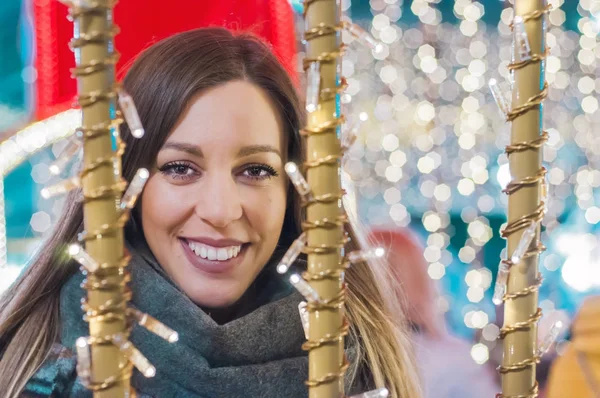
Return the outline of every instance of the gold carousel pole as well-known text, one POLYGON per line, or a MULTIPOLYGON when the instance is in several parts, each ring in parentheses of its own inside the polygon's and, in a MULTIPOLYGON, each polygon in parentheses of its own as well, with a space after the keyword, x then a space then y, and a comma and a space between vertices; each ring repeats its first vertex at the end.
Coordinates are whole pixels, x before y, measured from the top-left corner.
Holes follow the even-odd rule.
MULTIPOLYGON (((505 190, 508 195, 508 223, 502 234, 507 240, 507 258, 501 262, 495 294, 495 302, 505 302, 503 327, 500 334, 504 341, 504 353, 502 365, 498 368, 502 376, 502 393, 497 397, 506 398, 526 398, 538 396, 538 385, 536 379, 536 365, 547 347, 537 347, 537 322, 541 316, 541 311, 538 307, 538 291, 541 281, 538 266, 539 253, 545 249, 539 240, 541 222, 545 212, 546 193, 545 170, 542 166, 542 146, 547 139, 547 133, 542 131, 542 102, 547 94, 543 65, 547 53, 545 40, 546 22, 545 14, 550 10, 544 0, 515 0, 515 17, 512 27, 514 33, 513 60, 509 68, 514 75, 514 82, 511 109, 507 109, 507 120, 512 122, 511 144, 506 147, 512 179, 505 190)), ((497 100, 501 94, 496 92, 497 100)))
POLYGON ((117 30, 111 19, 115 0, 73 1, 71 15, 75 24, 75 36, 71 44, 76 54, 77 67, 74 73, 77 77, 79 94, 78 101, 82 109, 83 167, 81 182, 84 198, 84 235, 79 239, 85 241, 85 249, 96 263, 101 265, 97 271, 89 273, 84 283, 87 290, 86 316, 89 323, 90 336, 88 340, 91 357, 87 387, 94 390, 94 397, 129 397, 131 369, 125 354, 112 341, 112 336, 129 334, 126 321, 127 300, 126 283, 126 274, 122 272, 125 260, 122 225, 116 204, 124 187, 120 178, 120 165, 121 147, 116 152, 113 147, 115 140, 111 132, 116 95, 114 64, 116 56, 110 47, 117 30))
POLYGON ((308 303, 309 319, 308 341, 304 347, 309 350, 309 398, 340 398, 343 394, 343 375, 347 366, 344 353, 344 337, 347 332, 343 306, 345 294, 344 290, 342 250, 345 242, 343 210, 340 205, 341 192, 339 168, 342 151, 338 133, 342 119, 337 107, 337 94, 340 88, 339 61, 341 46, 340 20, 341 8, 337 0, 306 0, 305 5, 306 49, 305 68, 308 72, 309 96, 317 90, 317 102, 313 110, 308 106, 307 127, 302 131, 306 137, 307 155, 305 166, 308 183, 313 193, 307 202, 305 229, 307 239, 308 271, 305 276, 320 298, 320 303, 308 303), (313 85, 311 94, 311 82, 316 74, 321 75, 318 79, 319 84, 313 85))
POLYGON ((90 336, 78 338, 75 344, 77 355, 77 373, 82 384, 93 392, 94 397, 128 397, 136 395, 129 385, 134 365, 144 377, 153 377, 157 370, 129 340, 132 324, 136 323, 170 343, 178 342, 178 333, 151 316, 140 311, 130 304, 132 293, 128 286, 130 275, 126 269, 130 258, 125 253, 123 228, 149 176, 148 170, 140 167, 129 184, 122 177, 121 158, 125 150, 119 128, 125 118, 131 135, 138 139, 143 137, 144 130, 133 100, 116 82, 114 69, 119 55, 114 49, 114 38, 118 31, 113 22, 113 8, 118 0, 59 0, 69 7, 69 14, 74 23, 74 37, 70 44, 75 54, 76 66, 72 71, 78 82, 78 101, 82 115, 81 126, 77 128, 76 135, 70 138, 63 152, 49 168, 52 174, 60 175, 79 151, 83 148, 83 162, 80 174, 43 189, 41 195, 46 199, 78 188, 82 190, 84 231, 77 238, 86 248, 74 243, 68 246, 67 253, 80 264, 85 277, 81 286, 88 292, 82 301, 83 319, 89 323, 90 336))
MULTIPOLYGON (((341 8, 338 0, 304 0, 306 56, 302 63, 306 74, 306 98, 307 124, 301 133, 306 139, 307 158, 303 164, 307 177, 306 181, 297 165, 291 162, 285 165, 286 171, 301 197, 306 211, 306 219, 302 224, 303 233, 293 243, 277 266, 277 271, 284 275, 302 251, 308 255, 307 271, 300 275, 292 274, 289 281, 308 300, 298 305, 307 341, 303 345, 303 349, 309 352, 309 379, 305 382, 309 389, 309 398, 344 398, 344 374, 349 365, 344 350, 344 340, 349 330, 344 311, 346 292, 344 277, 345 271, 353 264, 363 263, 383 256, 385 250, 377 248, 346 253, 345 246, 348 241, 344 227, 349 219, 341 204, 343 195, 340 168, 343 154, 354 142, 357 125, 342 134, 341 127, 344 120, 339 109, 339 94, 347 87, 347 83, 340 73, 340 58, 344 50, 341 40, 341 31, 345 30, 359 42, 377 53, 383 46, 362 28, 348 21, 341 22, 341 8)), ((384 386, 374 390, 355 395, 350 398, 387 397, 389 392, 384 386)))

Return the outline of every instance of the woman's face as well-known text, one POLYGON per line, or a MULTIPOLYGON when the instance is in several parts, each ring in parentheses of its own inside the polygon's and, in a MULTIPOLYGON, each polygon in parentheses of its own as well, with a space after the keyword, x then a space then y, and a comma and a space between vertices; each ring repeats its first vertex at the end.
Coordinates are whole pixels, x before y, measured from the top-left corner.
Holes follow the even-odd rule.
POLYGON ((142 198, 142 221, 144 234, 151 250, 164 269, 191 299, 198 305, 209 308, 221 308, 235 303, 248 288, 273 254, 281 232, 286 208, 286 178, 283 170, 285 149, 281 121, 267 94, 251 83, 243 81, 233 81, 206 91, 194 99, 158 153, 155 169, 146 185, 142 198))

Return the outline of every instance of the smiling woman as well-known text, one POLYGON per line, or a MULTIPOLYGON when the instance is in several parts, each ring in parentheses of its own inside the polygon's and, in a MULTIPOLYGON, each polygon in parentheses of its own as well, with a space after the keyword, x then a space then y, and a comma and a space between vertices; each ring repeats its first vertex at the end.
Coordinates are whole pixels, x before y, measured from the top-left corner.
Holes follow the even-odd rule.
MULTIPOLYGON (((307 397, 308 356, 301 348, 305 338, 297 307, 303 299, 276 271, 276 266, 301 231, 301 200, 284 177, 283 168, 286 161, 300 163, 304 157, 299 131, 303 118, 293 84, 268 47, 249 35, 235 36, 225 29, 199 29, 173 36, 152 46, 139 57, 129 71, 123 85, 134 99, 146 132, 143 140, 136 140, 124 125, 121 132, 128 149, 122 159, 124 177, 130 181, 141 166, 152 173, 124 231, 130 254, 132 305, 179 332, 179 341, 172 346, 135 327, 130 339, 158 369, 151 380, 134 371, 131 383, 141 397, 307 397)), ((89 333, 80 308, 82 275, 77 272, 77 264, 64 256, 64 249, 83 228, 82 206, 76 192, 67 198, 65 213, 56 230, 32 264, 0 300, 0 396, 12 398, 24 391, 26 396, 85 396, 86 392, 76 374, 72 350, 78 337, 89 333)), ((345 275, 348 286, 346 311, 350 329, 346 350, 352 365, 345 378, 347 395, 386 386, 393 397, 418 398, 420 394, 404 325, 393 306, 382 268, 363 263, 351 267, 345 275)), ((358 249, 358 239, 348 226, 349 251, 358 249)), ((292 268, 302 271, 307 265, 302 255, 292 268)))
POLYGON ((285 145, 283 125, 279 119, 279 113, 266 92, 261 88, 245 80, 235 80, 213 88, 196 96, 158 153, 155 171, 147 184, 142 199, 142 226, 148 245, 164 269, 194 302, 202 307, 210 308, 213 319, 223 322, 228 321, 219 314, 231 312, 230 306, 237 302, 254 280, 275 251, 283 225, 286 207, 286 182, 283 166, 286 160, 281 154, 285 145), (264 211, 267 203, 269 211, 264 211))

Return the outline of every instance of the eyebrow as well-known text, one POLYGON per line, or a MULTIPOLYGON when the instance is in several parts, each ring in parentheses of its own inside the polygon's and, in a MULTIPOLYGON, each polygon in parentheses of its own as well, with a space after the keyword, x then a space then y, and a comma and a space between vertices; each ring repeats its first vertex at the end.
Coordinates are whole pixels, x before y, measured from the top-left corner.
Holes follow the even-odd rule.
POLYGON ((268 152, 277 154, 281 159, 282 157, 280 151, 276 148, 272 146, 268 145, 253 145, 249 146, 246 146, 240 149, 237 156, 242 157, 248 156, 259 153, 263 153, 268 152))
POLYGON ((192 155, 201 158, 205 157, 200 147, 195 145, 191 144, 176 142, 168 142, 164 144, 161 150, 170 149, 188 153, 192 155))
MULTIPOLYGON (((199 146, 191 144, 178 142, 167 142, 160 150, 171 149, 188 153, 199 158, 203 158, 204 156, 203 152, 199 146)), ((268 152, 277 154, 281 159, 282 157, 280 151, 276 148, 272 146, 268 145, 252 145, 241 148, 236 157, 243 157, 253 155, 255 154, 268 152)))

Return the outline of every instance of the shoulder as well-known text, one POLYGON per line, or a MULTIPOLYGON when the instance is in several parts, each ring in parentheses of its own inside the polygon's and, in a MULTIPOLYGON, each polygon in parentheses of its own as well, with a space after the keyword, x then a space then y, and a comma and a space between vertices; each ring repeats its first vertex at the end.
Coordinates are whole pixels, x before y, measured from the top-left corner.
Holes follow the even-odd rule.
POLYGON ((431 361, 438 363, 440 359, 449 362, 453 362, 457 360, 464 360, 467 362, 472 361, 470 354, 471 347, 468 342, 450 335, 446 335, 440 338, 435 338, 422 334, 415 334, 412 339, 414 344, 416 354, 418 359, 427 362, 431 361))
POLYGON ((437 369, 446 373, 448 365, 453 364, 460 363, 463 369, 478 369, 479 367, 474 361, 471 356, 471 345, 466 341, 453 336, 447 335, 440 338, 433 338, 423 335, 419 335, 414 338, 417 361, 426 368, 437 369))
POLYGON ((54 344, 47 358, 40 368, 27 383, 21 397, 31 398, 52 397, 63 397, 68 396, 71 389, 76 378, 76 359, 71 350, 59 344, 54 344))
POLYGON ((491 396, 498 391, 493 371, 488 366, 476 364, 471 355, 471 346, 467 341, 448 335, 436 340, 425 336, 414 336, 417 364, 424 382, 428 397, 449 396, 472 397, 491 396))

